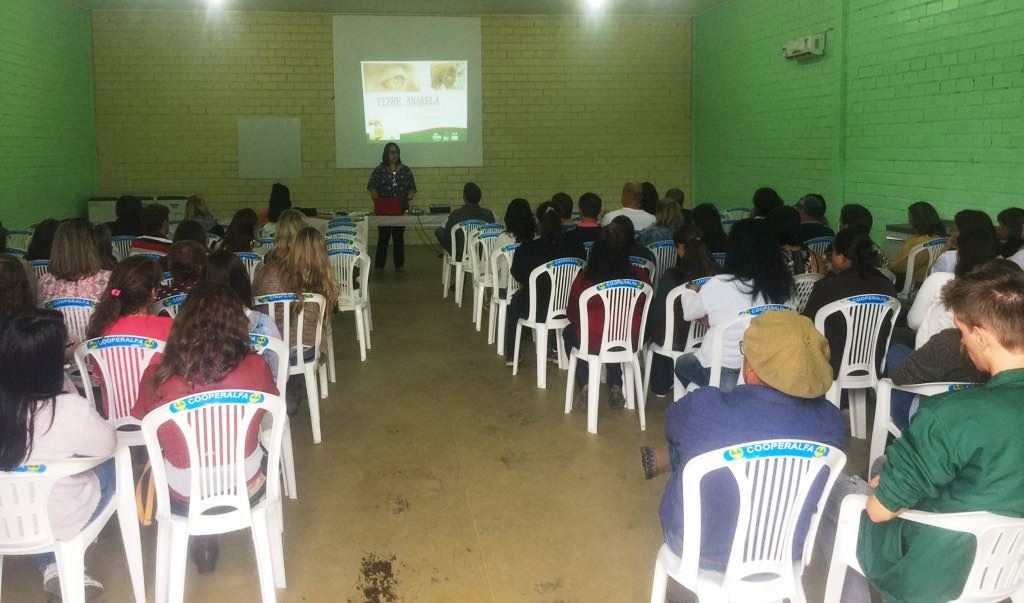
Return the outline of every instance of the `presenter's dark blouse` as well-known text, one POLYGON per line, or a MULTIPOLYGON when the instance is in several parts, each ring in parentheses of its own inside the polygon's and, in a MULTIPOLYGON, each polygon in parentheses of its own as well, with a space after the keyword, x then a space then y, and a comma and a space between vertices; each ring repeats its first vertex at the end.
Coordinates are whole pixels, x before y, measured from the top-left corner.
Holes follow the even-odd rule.
POLYGON ((374 190, 382 197, 397 197, 408 203, 409 191, 416 191, 416 184, 411 170, 405 164, 400 164, 397 172, 392 173, 386 164, 381 163, 373 171, 366 188, 374 190))

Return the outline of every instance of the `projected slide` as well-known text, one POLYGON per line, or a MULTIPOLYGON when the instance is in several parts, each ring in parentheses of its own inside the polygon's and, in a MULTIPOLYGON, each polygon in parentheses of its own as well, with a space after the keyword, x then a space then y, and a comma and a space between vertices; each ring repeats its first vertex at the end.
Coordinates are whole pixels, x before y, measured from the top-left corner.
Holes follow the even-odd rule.
POLYGON ((468 117, 467 96, 468 60, 436 60, 432 61, 409 61, 361 62, 364 120, 367 143, 377 144, 386 141, 424 143, 463 143, 468 141, 468 117))

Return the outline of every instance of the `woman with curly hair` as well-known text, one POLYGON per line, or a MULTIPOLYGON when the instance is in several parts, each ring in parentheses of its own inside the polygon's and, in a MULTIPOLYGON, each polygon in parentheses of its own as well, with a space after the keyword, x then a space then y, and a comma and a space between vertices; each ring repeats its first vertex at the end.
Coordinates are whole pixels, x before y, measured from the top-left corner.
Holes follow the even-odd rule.
MULTIPOLYGON (((177 316, 161 361, 158 365, 149 365, 141 379, 138 401, 132 411, 133 416, 142 419, 150 412, 170 402, 193 394, 222 389, 245 389, 278 395, 271 372, 263 359, 250 349, 248 322, 241 303, 233 290, 224 284, 204 281, 195 286, 177 316)), ((167 464, 172 468, 167 474, 172 511, 177 514, 187 514, 189 497, 189 457, 185 439, 178 429, 171 425, 164 425, 157 431, 167 464)), ((249 494, 254 499, 262 496, 265 484, 265 452, 259 444, 259 416, 250 424, 246 437, 245 451, 249 494)), ((192 550, 192 558, 201 574, 212 572, 216 564, 218 549, 215 537, 196 538, 192 550)))

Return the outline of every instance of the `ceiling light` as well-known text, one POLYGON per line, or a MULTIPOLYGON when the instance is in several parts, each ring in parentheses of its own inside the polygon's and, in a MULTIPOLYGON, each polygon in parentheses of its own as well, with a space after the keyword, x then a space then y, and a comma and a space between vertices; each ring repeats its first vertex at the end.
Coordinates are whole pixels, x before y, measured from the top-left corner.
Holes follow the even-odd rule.
POLYGON ((587 0, 588 7, 592 10, 598 10, 602 8, 605 4, 604 0, 587 0))

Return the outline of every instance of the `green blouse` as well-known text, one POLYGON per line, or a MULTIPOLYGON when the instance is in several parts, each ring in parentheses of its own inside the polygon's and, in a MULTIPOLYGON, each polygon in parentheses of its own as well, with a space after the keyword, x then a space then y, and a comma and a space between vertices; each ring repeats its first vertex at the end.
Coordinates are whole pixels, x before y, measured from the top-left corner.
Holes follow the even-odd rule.
MULTIPOLYGON (((911 509, 941 513, 984 511, 1018 518, 1024 515, 1024 368, 1000 373, 983 386, 929 398, 914 417, 908 430, 886 449, 886 460, 876 497, 889 510, 911 509)), ((976 540, 971 536, 898 519, 876 524, 864 515, 861 521, 857 556, 871 584, 891 603, 931 603, 955 599, 962 590, 974 558, 976 540)))

